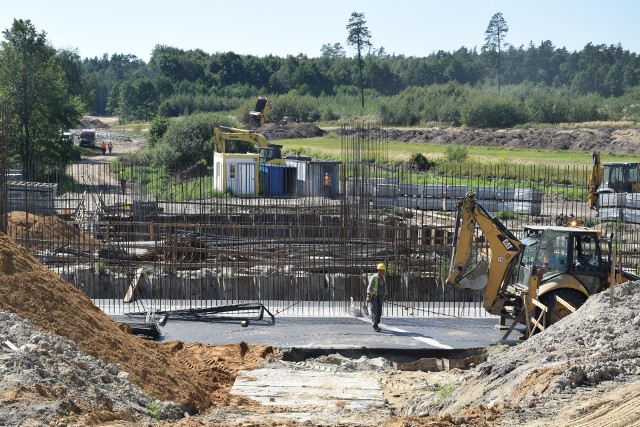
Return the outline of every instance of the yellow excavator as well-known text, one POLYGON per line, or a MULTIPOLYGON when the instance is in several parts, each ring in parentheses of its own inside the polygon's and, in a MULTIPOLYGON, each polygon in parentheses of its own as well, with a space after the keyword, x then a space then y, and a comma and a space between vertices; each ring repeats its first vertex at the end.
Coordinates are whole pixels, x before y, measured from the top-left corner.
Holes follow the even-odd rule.
POLYGON ((636 193, 640 192, 640 162, 601 162, 600 152, 597 151, 593 153, 592 169, 589 177, 588 188, 588 206, 593 209, 598 209, 599 195, 605 193, 636 193))
POLYGON ((226 153, 226 141, 242 141, 252 143, 256 148, 259 154, 260 164, 277 165, 285 165, 286 163, 282 156, 282 146, 274 144, 268 143, 265 137, 259 133, 249 130, 221 126, 214 128, 214 152, 226 153))
POLYGON ((525 337, 542 330, 573 312, 583 304, 589 296, 602 291, 617 283, 640 279, 640 277, 615 268, 612 238, 603 238, 600 232, 591 228, 560 226, 524 226, 524 239, 519 239, 479 203, 476 194, 469 193, 458 204, 455 236, 449 275, 445 282, 456 287, 477 290, 484 289, 484 308, 490 313, 513 321, 504 338, 508 336, 518 324, 524 324, 526 328, 525 337), (473 246, 478 228, 486 240, 488 247, 487 253, 478 253, 473 246))
POLYGON ((267 122, 269 113, 270 111, 271 105, 267 97, 260 96, 257 101, 254 110, 249 112, 250 118, 250 125, 254 127, 259 127, 263 125, 267 122))

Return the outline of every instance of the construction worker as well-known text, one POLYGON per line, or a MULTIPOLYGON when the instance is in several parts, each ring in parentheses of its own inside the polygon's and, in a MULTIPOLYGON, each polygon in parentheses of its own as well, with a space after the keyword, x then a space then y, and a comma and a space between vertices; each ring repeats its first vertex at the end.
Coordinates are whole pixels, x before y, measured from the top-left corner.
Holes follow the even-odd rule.
POLYGON ((106 151, 107 147, 105 142, 103 141, 101 144, 101 150, 103 155, 107 154, 106 153, 106 151))
POLYGON ((119 173, 121 190, 123 195, 125 195, 126 191, 127 180, 125 174, 125 169, 123 168, 119 173))
POLYGON ((372 275, 369 279, 367 290, 366 302, 371 304, 372 328, 377 332, 381 331, 379 324, 381 319, 382 313, 383 302, 386 303, 388 298, 386 282, 384 278, 386 267, 384 263, 379 263, 377 266, 377 274, 372 275))
POLYGON ((113 146, 112 141, 109 141, 108 146, 109 154, 112 154, 113 146))
POLYGON ((325 197, 330 198, 331 198, 331 179, 328 173, 325 173, 324 182, 324 191, 325 197))

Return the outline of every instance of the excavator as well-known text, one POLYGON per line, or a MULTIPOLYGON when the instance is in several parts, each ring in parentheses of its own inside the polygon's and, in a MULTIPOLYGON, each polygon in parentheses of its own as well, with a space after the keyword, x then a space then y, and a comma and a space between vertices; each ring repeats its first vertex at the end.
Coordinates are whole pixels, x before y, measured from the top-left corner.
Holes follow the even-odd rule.
POLYGON ((259 154, 260 164, 275 165, 285 165, 286 163, 282 158, 282 146, 274 144, 268 143, 265 137, 259 133, 249 130, 221 126, 214 128, 214 152, 226 153, 226 141, 242 141, 252 143, 256 148, 259 154))
POLYGON ((267 97, 260 96, 257 101, 254 110, 249 112, 250 118, 250 125, 255 127, 259 127, 263 125, 267 121, 271 105, 267 97))
POLYGON ((588 188, 588 206, 593 209, 598 209, 599 195, 603 193, 636 193, 640 192, 640 162, 601 162, 600 152, 597 151, 593 153, 592 169, 589 177, 588 188))
POLYGON ((458 204, 454 245, 447 284, 462 289, 484 290, 484 309, 490 313, 501 317, 501 325, 507 318, 513 321, 504 338, 508 336, 519 323, 526 326, 525 338, 541 331, 578 309, 589 296, 607 289, 615 284, 640 279, 640 277, 615 267, 615 250, 612 243, 613 236, 604 239, 599 231, 585 227, 529 225, 524 227, 524 237, 520 240, 501 222, 495 218, 479 203, 476 194, 468 193, 458 204), (479 253, 473 247, 478 228, 488 244, 488 251, 479 253), (472 258, 481 260, 473 266, 472 258))

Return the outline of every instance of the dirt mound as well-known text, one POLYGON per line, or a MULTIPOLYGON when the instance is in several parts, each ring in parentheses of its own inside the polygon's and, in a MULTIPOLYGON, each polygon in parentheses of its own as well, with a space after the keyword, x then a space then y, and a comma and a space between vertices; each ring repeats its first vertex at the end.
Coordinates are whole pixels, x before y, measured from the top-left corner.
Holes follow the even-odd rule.
POLYGON ((121 370, 129 373, 130 379, 147 393, 159 399, 176 402, 186 409, 204 410, 213 403, 227 404, 233 399, 227 394, 239 369, 253 369, 258 362, 273 355, 270 347, 241 344, 216 347, 178 342, 161 344, 145 341, 127 332, 99 309, 81 292, 42 265, 25 250, 4 234, 0 234, 0 309, 14 313, 29 321, 37 328, 74 341, 82 352, 108 363, 116 363, 121 370))
POLYGON ((500 419, 512 419, 512 425, 525 425, 533 421, 546 425, 595 425, 607 416, 607 410, 596 416, 593 405, 609 402, 610 406, 624 412, 625 425, 638 425, 640 421, 640 339, 640 282, 630 282, 616 286, 612 306, 609 291, 591 296, 578 311, 516 347, 497 352, 468 377, 457 391, 444 405, 441 413, 455 413, 460 407, 488 415, 497 408, 501 411, 500 419))
MULTIPOLYGON (((450 144, 468 146, 481 146, 511 149, 530 149, 583 151, 590 152, 599 150, 603 153, 629 154, 640 153, 640 129, 629 128, 623 129, 604 127, 597 129, 576 129, 572 130, 552 129, 514 129, 496 130, 486 129, 438 128, 400 130, 396 129, 385 129, 373 127, 360 131, 369 133, 364 137, 383 140, 419 143, 450 144)), ((335 131, 339 134, 344 132, 340 129, 335 131)), ((351 132, 353 129, 346 129, 345 132, 351 132)))
POLYGON ((256 130, 256 131, 264 136, 269 140, 278 140, 298 138, 304 138, 319 137, 325 135, 327 132, 314 125, 309 123, 288 123, 284 125, 278 124, 270 123, 264 125, 256 130))
POLYGON ((30 214, 18 211, 13 211, 8 214, 7 222, 8 226, 7 232, 9 236, 18 241, 26 239, 33 243, 33 247, 37 250, 47 249, 52 251, 58 249, 58 246, 66 242, 73 244, 76 249, 88 251, 95 251, 100 243, 90 236, 82 232, 71 223, 67 222, 56 216, 45 216, 30 214))
POLYGON ((111 127, 99 119, 94 117, 84 117, 78 122, 77 129, 103 129, 111 127))

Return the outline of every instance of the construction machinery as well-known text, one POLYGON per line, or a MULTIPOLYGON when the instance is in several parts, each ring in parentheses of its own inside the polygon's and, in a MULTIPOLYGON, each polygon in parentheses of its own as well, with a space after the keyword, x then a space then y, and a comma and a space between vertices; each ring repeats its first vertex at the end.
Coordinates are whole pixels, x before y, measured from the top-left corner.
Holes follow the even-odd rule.
POLYGON ((89 147, 93 147, 95 146, 96 134, 96 130, 94 129, 82 129, 80 135, 80 140, 79 145, 82 146, 89 147))
POLYGON ((282 146, 274 144, 268 143, 265 137, 259 133, 249 130, 221 126, 214 129, 214 152, 226 153, 226 145, 227 141, 242 141, 252 143, 256 148, 259 154, 260 164, 277 165, 285 165, 285 161, 282 158, 282 146))
POLYGON ((524 239, 519 239, 479 203, 475 194, 469 193, 459 202, 453 251, 447 284, 457 287, 479 290, 484 289, 484 307, 489 313, 501 316, 501 320, 512 319, 512 325, 505 337, 520 323, 526 326, 527 336, 544 329, 579 308, 589 296, 602 291, 617 283, 640 279, 640 277, 615 268, 612 238, 603 238, 600 232, 591 228, 560 226, 524 226, 524 239), (474 253, 481 261, 471 266, 478 228, 488 245, 486 253, 474 253))
POLYGON ((259 127, 263 125, 267 122, 269 113, 271 106, 268 98, 260 96, 257 101, 254 110, 249 112, 250 118, 250 125, 255 127, 259 127))
POLYGON ((636 193, 640 192, 640 162, 606 162, 602 163, 600 157, 600 152, 597 151, 593 153, 592 169, 590 174, 588 186, 588 206, 594 209, 598 208, 599 195, 605 193, 636 193))

